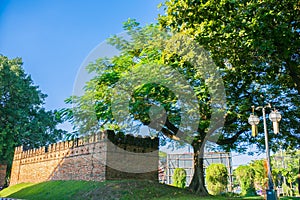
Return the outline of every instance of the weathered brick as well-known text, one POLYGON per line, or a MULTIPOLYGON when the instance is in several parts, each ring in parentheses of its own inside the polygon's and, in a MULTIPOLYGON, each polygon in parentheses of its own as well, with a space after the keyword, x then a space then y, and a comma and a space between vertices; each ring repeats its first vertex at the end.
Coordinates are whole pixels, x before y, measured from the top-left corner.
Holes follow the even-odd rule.
POLYGON ((14 157, 11 174, 10 185, 14 185, 23 182, 41 182, 49 180, 87 180, 102 181, 108 179, 143 179, 158 180, 158 174, 157 168, 158 164, 158 138, 149 138, 135 137, 131 135, 127 135, 115 134, 110 131, 106 131, 99 134, 80 138, 70 141, 61 142, 37 149, 23 151, 22 147, 16 147, 14 157))

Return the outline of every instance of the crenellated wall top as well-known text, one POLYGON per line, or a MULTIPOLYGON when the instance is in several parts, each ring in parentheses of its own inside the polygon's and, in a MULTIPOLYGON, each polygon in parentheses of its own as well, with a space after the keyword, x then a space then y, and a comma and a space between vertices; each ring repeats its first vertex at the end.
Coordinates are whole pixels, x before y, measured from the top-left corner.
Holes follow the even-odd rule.
POLYGON ((43 155, 46 153, 52 153, 64 151, 69 149, 78 147, 98 142, 104 142, 108 139, 114 144, 119 146, 122 145, 130 146, 147 148, 154 149, 158 149, 159 142, 157 137, 142 136, 142 135, 135 136, 131 134, 116 133, 111 130, 106 130, 106 131, 78 138, 72 140, 59 142, 38 148, 34 149, 24 150, 23 146, 15 147, 14 159, 18 159, 27 158, 43 155))

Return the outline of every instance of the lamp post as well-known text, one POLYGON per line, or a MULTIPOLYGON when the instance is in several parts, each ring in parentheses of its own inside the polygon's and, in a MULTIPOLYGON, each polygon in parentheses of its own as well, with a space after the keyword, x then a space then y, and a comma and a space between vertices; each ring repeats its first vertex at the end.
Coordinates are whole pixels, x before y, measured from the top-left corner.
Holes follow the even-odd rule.
MULTIPOLYGON (((270 154, 268 139, 267 125, 266 120, 266 116, 265 109, 267 108, 271 108, 271 107, 270 103, 266 106, 260 106, 255 109, 258 110, 262 109, 263 119, 264 129, 265 139, 266 155, 268 174, 268 190, 266 191, 267 195, 267 200, 276 200, 277 198, 274 188, 271 169, 270 154)), ((274 134, 278 134, 279 132, 279 122, 281 119, 281 115, 276 109, 269 114, 269 118, 273 123, 274 134)), ((249 118, 248 121, 249 124, 252 125, 252 136, 256 136, 257 134, 257 129, 256 125, 259 123, 259 119, 254 113, 254 106, 252 106, 252 113, 249 118)))

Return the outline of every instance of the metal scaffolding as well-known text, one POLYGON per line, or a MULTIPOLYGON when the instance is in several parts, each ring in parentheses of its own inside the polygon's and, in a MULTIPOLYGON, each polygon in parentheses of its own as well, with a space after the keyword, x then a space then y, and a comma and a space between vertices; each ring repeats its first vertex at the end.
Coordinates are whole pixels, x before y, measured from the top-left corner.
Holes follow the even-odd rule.
MULTIPOLYGON (((186 180, 187 187, 190 183, 192 179, 194 172, 194 164, 193 153, 185 153, 183 154, 168 154, 167 157, 166 168, 165 173, 166 171, 166 177, 164 181, 164 183, 168 184, 172 184, 172 177, 175 169, 178 168, 184 168, 186 172, 187 175, 186 180)), ((204 155, 204 171, 210 164, 215 163, 221 163, 225 165, 228 171, 229 175, 229 180, 228 191, 232 191, 233 181, 232 159, 231 153, 223 152, 206 152, 204 155)))

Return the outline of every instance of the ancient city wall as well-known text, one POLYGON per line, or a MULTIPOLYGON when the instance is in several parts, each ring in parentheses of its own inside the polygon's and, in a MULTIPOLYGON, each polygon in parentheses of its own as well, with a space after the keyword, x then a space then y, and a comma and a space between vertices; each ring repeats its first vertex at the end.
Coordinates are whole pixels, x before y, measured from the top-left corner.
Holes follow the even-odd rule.
POLYGON ((52 144, 46 147, 24 151, 22 147, 17 147, 15 151, 11 174, 10 185, 14 185, 23 182, 41 182, 51 180, 88 180, 101 181, 109 179, 114 179, 133 178, 157 180, 158 176, 157 172, 158 158, 158 139, 149 137, 145 138, 139 137, 134 137, 130 135, 116 134, 111 131, 106 131, 101 133, 69 141, 52 144))
POLYGON ((116 134, 108 134, 108 139, 106 143, 106 171, 105 173, 106 179, 124 179, 128 178, 133 179, 141 179, 158 180, 158 168, 159 158, 158 154, 159 142, 158 138, 152 138, 148 137, 144 138, 140 136, 134 137, 130 135, 116 134))

